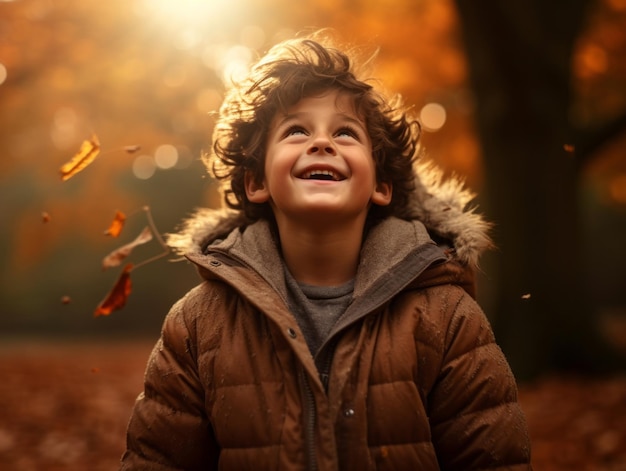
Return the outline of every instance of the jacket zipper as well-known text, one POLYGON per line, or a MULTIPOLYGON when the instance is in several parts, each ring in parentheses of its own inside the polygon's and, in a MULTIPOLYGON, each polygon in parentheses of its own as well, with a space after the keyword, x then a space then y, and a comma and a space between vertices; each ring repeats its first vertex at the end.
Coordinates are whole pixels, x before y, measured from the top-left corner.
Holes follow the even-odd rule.
POLYGON ((327 395, 328 393, 331 365, 335 348, 337 341, 335 336, 319 353, 321 354, 315 358, 315 362, 321 382, 327 395))
POLYGON ((309 382, 303 369, 300 367, 300 381, 302 386, 303 398, 303 414, 305 419, 304 436, 305 457, 308 471, 317 471, 316 446, 315 434, 316 420, 316 407, 314 395, 309 382))

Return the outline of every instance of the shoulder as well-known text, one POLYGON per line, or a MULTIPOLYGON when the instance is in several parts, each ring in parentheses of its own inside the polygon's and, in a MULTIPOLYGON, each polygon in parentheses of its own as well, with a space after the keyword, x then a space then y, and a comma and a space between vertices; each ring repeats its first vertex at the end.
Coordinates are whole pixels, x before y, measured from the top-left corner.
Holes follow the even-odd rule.
MULTIPOLYGON (((418 350, 429 358, 428 365, 441 366, 453 359, 481 353, 483 347, 489 345, 487 349, 496 348, 494 335, 489 322, 482 309, 463 287, 453 283, 438 283, 433 285, 410 288, 397 295, 392 304, 392 316, 396 317, 396 323, 404 330, 410 330, 413 334, 418 350)), ((432 370, 430 376, 430 382, 434 381, 439 372, 432 370)))
POLYGON ((482 309, 476 301, 461 284, 451 283, 436 284, 406 291, 403 295, 412 305, 410 308, 420 310, 419 335, 425 341, 438 343, 437 347, 443 354, 454 348, 468 350, 486 344, 495 342, 490 323, 482 309))
POLYGON ((174 306, 185 313, 189 316, 196 316, 202 313, 207 306, 211 306, 218 302, 226 296, 232 296, 230 286, 218 279, 207 279, 188 291, 174 306))
POLYGON ((217 280, 207 280, 193 288, 174 304, 168 313, 163 323, 162 336, 164 342, 183 345, 195 344, 216 341, 221 333, 221 327, 224 323, 223 317, 229 314, 230 308, 227 306, 232 306, 233 290, 226 284, 217 280))
POLYGON ((450 341, 452 335, 463 335, 470 326, 471 333, 467 333, 473 335, 474 329, 485 327, 490 330, 489 323, 482 309, 462 285, 450 281, 446 283, 436 283, 410 287, 397 295, 392 304, 399 315, 411 314, 415 321, 416 337, 421 338, 428 343, 437 344, 437 350, 443 352, 450 341))

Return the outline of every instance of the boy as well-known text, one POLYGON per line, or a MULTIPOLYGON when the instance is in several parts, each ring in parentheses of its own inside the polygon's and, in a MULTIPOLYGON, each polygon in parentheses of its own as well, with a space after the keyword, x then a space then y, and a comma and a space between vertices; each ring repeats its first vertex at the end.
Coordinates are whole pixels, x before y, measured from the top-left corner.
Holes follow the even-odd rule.
POLYGON ((486 224, 477 214, 463 211, 471 196, 457 183, 442 183, 432 167, 414 165, 418 150, 419 126, 407 116, 398 100, 389 101, 354 74, 349 56, 310 38, 279 43, 252 70, 249 78, 228 91, 214 133, 214 155, 210 166, 224 185, 228 211, 200 211, 171 242, 198 266, 205 280, 171 308, 147 367, 144 393, 138 398, 128 428, 128 448, 122 460, 122 470, 278 469, 295 470, 415 470, 530 469, 529 444, 524 417, 517 402, 515 381, 485 317, 473 298, 473 273, 479 253, 490 245, 486 224))

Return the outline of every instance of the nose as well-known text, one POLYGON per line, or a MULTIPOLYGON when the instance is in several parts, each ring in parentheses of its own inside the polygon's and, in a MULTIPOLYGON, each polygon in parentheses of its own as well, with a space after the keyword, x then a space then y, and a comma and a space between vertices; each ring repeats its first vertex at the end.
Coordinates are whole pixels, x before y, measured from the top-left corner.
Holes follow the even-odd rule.
POLYGON ((310 155, 315 154, 321 154, 336 155, 336 150, 331 140, 325 135, 319 135, 315 136, 308 149, 306 153, 310 155))

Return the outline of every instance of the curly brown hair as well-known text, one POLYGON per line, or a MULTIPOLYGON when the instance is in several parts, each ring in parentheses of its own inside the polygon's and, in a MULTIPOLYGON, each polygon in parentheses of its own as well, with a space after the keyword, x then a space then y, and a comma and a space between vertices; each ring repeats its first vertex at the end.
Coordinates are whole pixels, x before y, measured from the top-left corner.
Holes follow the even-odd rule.
POLYGON ((388 98, 365 81, 356 77, 355 62, 350 55, 332 46, 329 37, 318 34, 310 37, 288 40, 277 44, 254 66, 246 79, 232 86, 226 93, 213 134, 213 154, 206 157, 206 162, 216 179, 221 181, 225 204, 230 208, 242 210, 249 219, 272 218, 272 212, 268 204, 251 203, 246 196, 244 177, 248 171, 257 182, 263 181, 267 134, 276 112, 285 111, 303 98, 314 96, 328 90, 340 90, 351 95, 357 113, 364 121, 372 143, 372 153, 376 169, 377 181, 392 184, 392 200, 388 206, 371 205, 369 221, 403 213, 414 185, 414 161, 418 156, 420 129, 418 121, 410 118, 399 94, 388 98))

